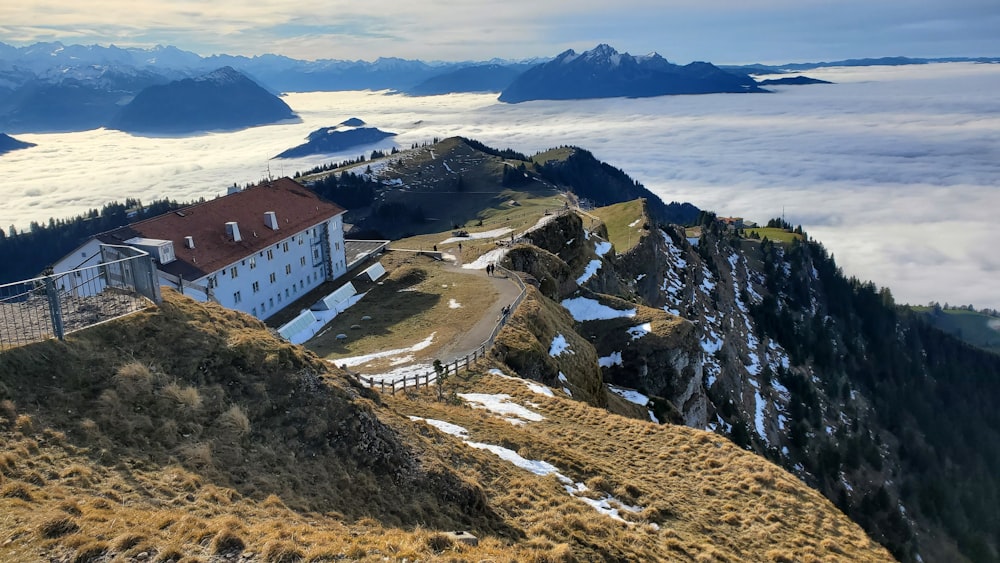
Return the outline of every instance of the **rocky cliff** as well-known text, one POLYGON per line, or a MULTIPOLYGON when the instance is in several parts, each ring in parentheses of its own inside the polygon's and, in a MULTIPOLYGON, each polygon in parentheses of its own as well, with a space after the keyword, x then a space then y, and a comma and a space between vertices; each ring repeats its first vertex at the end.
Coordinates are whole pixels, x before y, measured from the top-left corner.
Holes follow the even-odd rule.
MULTIPOLYGON (((996 518, 968 519, 970 514, 982 514, 995 494, 996 479, 979 480, 998 446, 993 438, 969 447, 957 445, 962 427, 968 433, 995 432, 1000 422, 988 403, 1000 395, 991 374, 1000 374, 997 359, 934 331, 893 304, 889 291, 844 276, 819 243, 785 225, 781 243, 727 229, 709 215, 696 230, 667 225, 647 229, 639 242, 621 254, 616 253, 605 227, 570 214, 531 234, 532 244, 513 249, 506 264, 539 280, 539 300, 559 302, 572 318, 572 337, 564 324, 558 334, 573 350, 589 381, 596 360, 608 396, 630 396, 642 408, 616 412, 712 430, 778 463, 827 496, 902 560, 996 560, 996 518), (978 495, 961 499, 946 496, 962 493, 976 490, 978 495), (931 422, 935 417, 949 421, 945 428, 931 422), (957 463, 967 463, 971 473, 957 469, 957 463), (943 521, 942 513, 961 520, 943 521)), ((538 350, 556 349, 553 331, 535 332, 538 350)), ((612 410, 621 402, 607 400, 612 410)), ((645 214, 631 224, 649 220, 645 214)))

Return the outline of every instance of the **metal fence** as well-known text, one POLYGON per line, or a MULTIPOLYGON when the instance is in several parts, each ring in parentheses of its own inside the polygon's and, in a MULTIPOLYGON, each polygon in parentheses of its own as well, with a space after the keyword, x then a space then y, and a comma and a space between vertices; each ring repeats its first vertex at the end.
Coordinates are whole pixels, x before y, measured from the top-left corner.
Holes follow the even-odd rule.
POLYGON ((142 250, 123 246, 101 245, 102 262, 99 264, 22 281, 0 285, 0 351, 52 338, 62 339, 66 334, 138 311, 160 301, 157 271, 150 255, 142 250))
POLYGON ((456 375, 463 370, 468 371, 481 359, 486 357, 500 331, 523 300, 526 294, 526 287, 520 276, 508 269, 498 265, 498 268, 519 286, 520 291, 514 302, 505 307, 488 339, 471 352, 465 355, 440 364, 440 373, 434 370, 419 374, 389 381, 375 379, 352 371, 343 366, 342 368, 364 385, 372 389, 377 389, 383 393, 387 391, 394 395, 396 391, 429 386, 451 375, 456 375))

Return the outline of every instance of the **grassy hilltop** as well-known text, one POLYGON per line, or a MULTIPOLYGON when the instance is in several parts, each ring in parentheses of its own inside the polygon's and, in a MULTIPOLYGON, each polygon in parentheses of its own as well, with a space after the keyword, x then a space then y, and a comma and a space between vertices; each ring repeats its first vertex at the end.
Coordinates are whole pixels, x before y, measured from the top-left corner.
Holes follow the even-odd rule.
POLYGON ((538 393, 522 381, 489 374, 485 363, 472 375, 449 382, 444 401, 435 392, 382 398, 354 384, 342 373, 301 348, 282 342, 251 317, 168 293, 161 307, 76 333, 63 342, 49 341, 0 354, 0 561, 212 561, 241 556, 244 561, 595 561, 880 561, 892 559, 828 501, 774 465, 710 433, 622 418, 580 403, 538 393), (460 399, 464 392, 502 394, 538 415, 516 425, 460 399), (500 448, 549 465, 577 488, 572 495, 557 474, 535 475, 497 456, 500 448), (466 429, 464 437, 449 435, 414 417, 449 422, 466 429), (480 537, 479 546, 467 546, 442 533, 462 529, 480 537), (610 499, 620 519, 596 512, 592 505, 610 499))

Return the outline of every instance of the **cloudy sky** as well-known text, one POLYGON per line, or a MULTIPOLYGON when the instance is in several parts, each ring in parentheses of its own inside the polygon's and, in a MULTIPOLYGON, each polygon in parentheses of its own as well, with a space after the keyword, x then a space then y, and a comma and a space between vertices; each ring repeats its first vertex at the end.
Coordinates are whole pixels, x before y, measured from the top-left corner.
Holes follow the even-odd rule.
POLYGON ((502 2, 475 0, 438 0, 411 2, 392 0, 345 1, 341 0, 163 0, 154 2, 127 0, 31 0, 0 2, 0 41, 19 46, 41 41, 128 46, 174 45, 204 55, 219 53, 253 55, 271 52, 304 59, 373 59, 382 55, 431 60, 481 60, 494 57, 517 58, 552 56, 570 47, 581 51, 602 42, 636 54, 656 51, 673 61, 707 60, 724 63, 809 61, 901 55, 919 57, 970 56, 1000 56, 1000 3, 996 0, 622 0, 545 0, 509 0, 502 2))

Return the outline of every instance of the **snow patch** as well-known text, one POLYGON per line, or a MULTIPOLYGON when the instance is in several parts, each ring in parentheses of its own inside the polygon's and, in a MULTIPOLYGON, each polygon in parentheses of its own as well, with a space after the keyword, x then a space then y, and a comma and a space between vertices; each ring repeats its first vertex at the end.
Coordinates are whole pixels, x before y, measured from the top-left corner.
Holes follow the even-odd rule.
POLYGON ((649 398, 643 394, 635 390, 623 388, 608 384, 608 389, 628 401, 641 406, 646 406, 649 402, 649 398))
MULTIPOLYGON (((502 394, 461 393, 457 395, 467 402, 471 403, 474 408, 482 408, 499 415, 504 416, 513 416, 523 420, 517 422, 523 422, 524 420, 537 422, 545 419, 543 416, 528 409, 516 403, 510 402, 510 395, 502 394)), ((514 422, 512 419, 507 420, 514 422)))
POLYGON ((617 310, 602 304, 592 298, 578 297, 561 301, 561 305, 569 311, 574 320, 579 321, 604 320, 626 317, 631 318, 636 315, 636 309, 617 310))
POLYGON ((560 333, 554 337, 550 347, 549 353, 551 357, 556 357, 566 352, 574 355, 574 352, 569 346, 564 336, 560 333))
POLYGON ((508 227, 482 232, 471 233, 467 236, 463 237, 451 237, 444 240, 437 244, 447 244, 456 242, 460 242, 472 240, 478 240, 496 238, 507 234, 513 231, 513 229, 508 227))
POLYGON ((603 257, 607 252, 611 250, 612 246, 610 242, 603 241, 595 243, 595 253, 599 256, 603 257))
POLYGON ((632 336, 632 340, 636 340, 650 333, 652 329, 651 328, 651 323, 648 322, 631 328, 626 331, 632 336))
POLYGON ((611 355, 599 358, 599 367, 610 367, 614 365, 623 365, 622 357, 620 351, 615 351, 611 355))
POLYGON ((455 309, 460 308, 463 306, 453 298, 452 297, 449 301, 449 308, 451 309, 455 309))
POLYGON ((597 272, 601 267, 602 261, 598 259, 594 259, 589 262, 585 269, 583 273, 576 281, 578 285, 582 285, 597 273, 597 272))
POLYGON ((420 351, 430 346, 436 333, 434 332, 424 340, 407 348, 402 348, 374 353, 366 355, 327 360, 338 366, 345 365, 349 367, 360 365, 377 359, 401 355, 407 353, 420 351))

